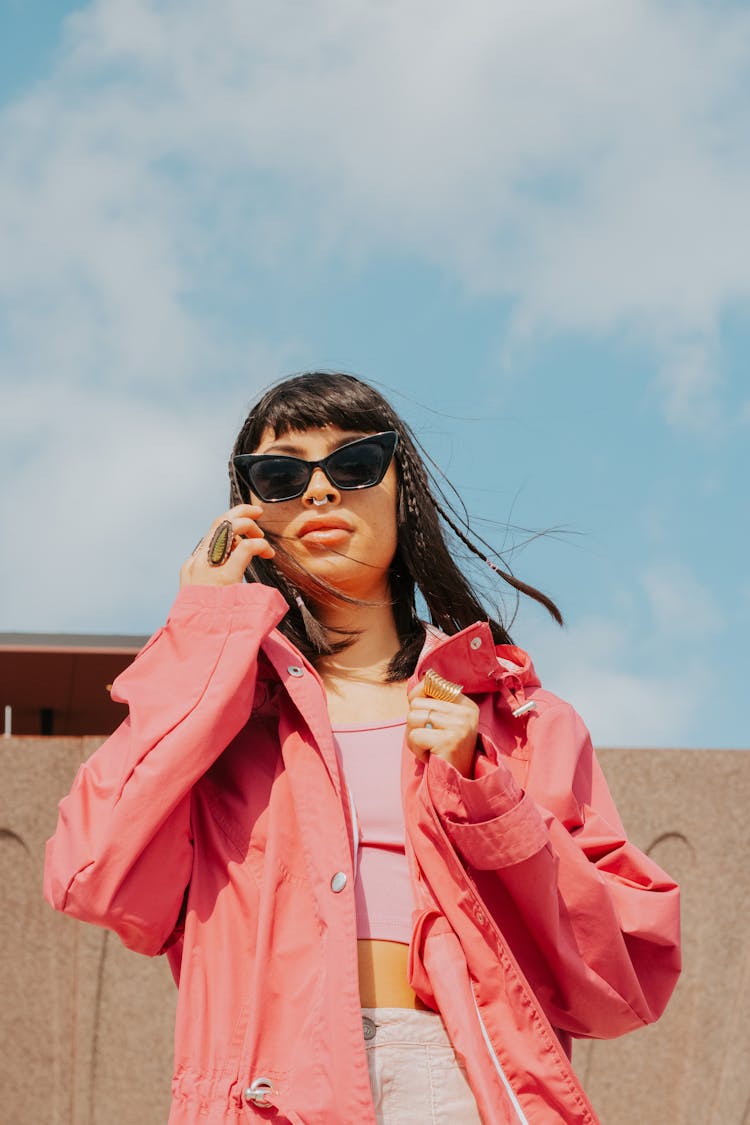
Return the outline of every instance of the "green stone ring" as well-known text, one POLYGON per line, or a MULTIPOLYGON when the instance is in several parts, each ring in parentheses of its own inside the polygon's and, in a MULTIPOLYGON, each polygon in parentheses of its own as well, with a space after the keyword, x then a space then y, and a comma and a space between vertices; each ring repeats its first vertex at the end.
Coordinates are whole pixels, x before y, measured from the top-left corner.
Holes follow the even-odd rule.
POLYGON ((232 523, 225 519, 217 528, 211 538, 207 552, 209 564, 213 566, 220 566, 224 564, 231 554, 234 531, 232 523))

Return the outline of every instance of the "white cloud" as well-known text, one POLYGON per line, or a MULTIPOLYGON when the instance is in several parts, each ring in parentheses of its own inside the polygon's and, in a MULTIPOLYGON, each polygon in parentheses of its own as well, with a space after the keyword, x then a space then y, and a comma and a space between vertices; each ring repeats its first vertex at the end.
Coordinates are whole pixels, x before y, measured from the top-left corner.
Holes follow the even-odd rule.
POLYGON ((642 576, 642 583, 649 601, 650 608, 655 627, 660 635, 682 640, 702 638, 712 636, 721 631, 726 622, 713 594, 700 583, 683 564, 671 562, 650 566, 642 576))
POLYGON ((661 397, 664 413, 668 422, 685 429, 706 433, 716 429, 721 420, 720 397, 724 381, 722 376, 715 337, 707 333, 692 340, 680 340, 678 334, 662 348, 662 359, 656 388, 661 397))
POLYGON ((689 670, 685 667, 676 673, 662 670, 656 675, 650 666, 635 671, 634 648, 638 643, 634 632, 620 620, 589 616, 561 632, 551 625, 535 626, 527 631, 527 644, 545 686, 574 705, 584 718, 596 746, 656 747, 691 745, 698 701, 689 670))
MULTIPOLYGON (((0 500, 0 518, 6 548, 0 561, 0 630, 148 633, 162 621, 177 589, 179 567, 214 518, 226 508, 228 496, 227 462, 232 441, 260 384, 257 375, 243 387, 208 383, 184 395, 172 390, 166 395, 148 395, 94 381, 82 386, 47 377, 15 388, 0 419, 0 437, 6 466, 0 500)), ((256 367, 262 372, 278 368, 279 358, 269 354, 256 367)))
POLYGON ((706 699, 712 696, 717 669, 705 664, 700 642, 719 633, 726 625, 712 595, 683 564, 665 561, 652 565, 637 578, 642 594, 629 597, 622 605, 613 604, 610 616, 588 614, 564 630, 538 621, 526 629, 525 639, 546 687, 572 702, 584 717, 597 746, 695 746, 696 730, 704 730, 706 699))
MULTIPOLYGON (((634 331, 665 356, 661 388, 668 418, 680 424, 714 408, 721 386, 712 344, 721 310, 748 300, 750 232, 746 219, 750 160, 736 138, 746 138, 750 15, 744 8, 573 0, 525 5, 487 0, 461 7, 418 0, 372 5, 361 0, 261 3, 257 0, 165 0, 96 0, 70 17, 55 71, 0 115, 0 292, 4 298, 3 420, 7 446, 25 470, 8 505, 10 527, 21 527, 33 495, 53 495, 54 558, 72 590, 80 531, 74 521, 83 482, 93 484, 106 540, 122 542, 121 509, 164 506, 167 456, 189 445, 199 459, 227 401, 216 396, 206 418, 208 373, 253 371, 245 397, 296 356, 294 340, 280 345, 256 337, 235 311, 208 313, 200 295, 226 292, 225 264, 291 269, 312 279, 328 258, 359 260, 385 249, 414 254, 456 275, 468 290, 512 298, 518 337, 543 330, 634 331), (137 467, 116 448, 126 430, 138 452, 137 467), (102 464, 108 464, 107 489, 98 492, 102 464)), ((15 606, 39 591, 39 580, 13 572, 15 606)), ((93 573, 84 596, 101 605, 107 582, 93 573)), ((50 606, 38 592, 39 621, 50 606)))
POLYGON ((403 246, 458 274, 469 289, 509 295, 517 302, 517 324, 606 331, 625 325, 665 340, 688 329, 711 337, 726 300, 748 300, 750 234, 745 218, 750 172, 747 132, 750 14, 740 8, 569 0, 524 6, 487 0, 468 7, 418 2, 376 5, 327 0, 304 5, 221 2, 211 6, 102 0, 71 22, 71 72, 77 74, 103 67, 131 66, 143 92, 110 82, 97 116, 115 122, 136 153, 175 152, 207 166, 268 170, 282 178, 296 204, 297 222, 322 232, 315 249, 403 246))
MULTIPOLYGON (((199 336, 181 301, 192 267, 210 252, 187 196, 232 212, 242 199, 256 239, 252 254, 272 254, 279 228, 280 208, 259 195, 254 176, 270 173, 283 185, 281 212, 315 256, 331 251, 355 254, 390 244, 419 254, 459 275, 469 289, 507 295, 516 302, 516 331, 539 327, 607 331, 624 326, 666 342, 686 331, 710 341, 725 301, 748 299, 750 234, 745 218, 750 163, 737 138, 746 137, 750 15, 741 8, 570 0, 524 6, 483 0, 467 8, 421 2, 376 5, 325 0, 303 5, 220 0, 209 7, 192 0, 155 6, 147 0, 99 0, 68 19, 67 53, 52 79, 5 116, 2 204, 17 234, 1 258, 14 273, 2 279, 15 294, 70 283, 86 292, 103 331, 124 344, 128 371, 184 371, 199 336)), ((667 360, 667 412, 680 421, 694 395, 696 362, 667 360)))
MULTIPOLYGON (((126 623, 135 609, 146 632, 149 609, 156 624, 161 620, 176 588, 179 566, 209 522, 225 506, 227 487, 221 475, 231 437, 226 431, 231 405, 224 396, 203 411, 186 417, 177 409, 145 407, 128 396, 110 393, 103 399, 85 391, 67 391, 48 383, 42 390, 50 418, 61 417, 59 432, 41 418, 34 450, 25 449, 15 490, 3 497, 2 520, 6 533, 5 572, 0 589, 0 617, 4 628, 28 630, 133 631, 126 623), (17 550, 23 544, 22 566, 17 550)), ((20 413, 35 411, 30 390, 20 396, 20 413)))

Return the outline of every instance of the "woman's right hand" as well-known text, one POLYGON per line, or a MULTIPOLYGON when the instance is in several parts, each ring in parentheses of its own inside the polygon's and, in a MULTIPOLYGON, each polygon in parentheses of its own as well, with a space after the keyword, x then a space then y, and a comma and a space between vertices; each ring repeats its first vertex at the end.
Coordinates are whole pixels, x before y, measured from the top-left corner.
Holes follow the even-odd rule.
POLYGON ((242 504, 234 507, 216 519, 207 533, 200 541, 189 558, 183 565, 180 572, 180 587, 194 584, 222 586, 242 582, 245 570, 255 557, 270 559, 274 557, 275 551, 256 522, 263 512, 261 505, 242 504), (209 548, 214 534, 224 521, 231 522, 233 535, 230 555, 219 565, 212 565, 209 560, 209 548))

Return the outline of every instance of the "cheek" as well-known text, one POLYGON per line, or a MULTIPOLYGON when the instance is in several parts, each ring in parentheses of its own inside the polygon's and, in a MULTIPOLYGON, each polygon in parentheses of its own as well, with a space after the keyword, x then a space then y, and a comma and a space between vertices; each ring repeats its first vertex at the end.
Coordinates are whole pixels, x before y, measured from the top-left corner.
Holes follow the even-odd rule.
POLYGON ((263 531, 278 535, 283 535, 287 529, 293 517, 293 513, 289 512, 287 503, 270 504, 257 501, 263 508, 263 512, 256 522, 258 527, 263 531))
POLYGON ((389 562, 395 553, 398 541, 395 489, 393 495, 389 496, 387 504, 379 504, 378 512, 374 514, 373 524, 374 536, 377 547, 381 553, 389 555, 389 562))

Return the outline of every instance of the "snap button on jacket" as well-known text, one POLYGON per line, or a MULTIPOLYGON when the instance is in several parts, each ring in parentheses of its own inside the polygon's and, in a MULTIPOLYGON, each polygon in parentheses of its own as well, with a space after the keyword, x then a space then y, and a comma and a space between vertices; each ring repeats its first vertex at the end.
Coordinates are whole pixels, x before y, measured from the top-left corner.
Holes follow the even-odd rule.
MULTIPOLYGON (((374 1125, 358 991, 352 815, 336 757, 323 689, 315 671, 276 628, 288 607, 277 590, 249 584, 226 587, 191 586, 181 589, 167 622, 113 686, 113 698, 129 704, 129 717, 80 769, 60 809, 57 829, 47 846, 44 893, 55 908, 116 931, 127 946, 148 955, 166 953, 179 988, 170 1125, 236 1125, 258 1119, 306 1125, 374 1125)), ((613 1037, 657 1019, 673 990, 680 967, 678 889, 670 877, 628 842, 582 722, 573 709, 542 689, 526 654, 512 646, 495 647, 487 623, 479 623, 451 638, 429 637, 415 676, 430 668, 463 686, 479 705, 481 748, 471 781, 437 758, 421 764, 404 748, 401 789, 416 907, 409 959, 411 987, 440 1012, 467 1073, 485 1124, 592 1125, 597 1119, 568 1061, 570 1036, 613 1037)))

